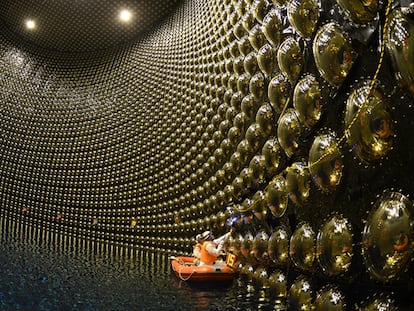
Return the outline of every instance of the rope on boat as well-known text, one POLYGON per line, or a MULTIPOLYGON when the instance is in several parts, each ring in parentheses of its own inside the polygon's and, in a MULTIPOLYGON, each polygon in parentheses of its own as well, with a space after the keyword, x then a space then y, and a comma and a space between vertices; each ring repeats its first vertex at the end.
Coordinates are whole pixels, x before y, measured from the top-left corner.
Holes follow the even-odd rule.
POLYGON ((189 274, 187 278, 186 278, 181 275, 181 270, 185 267, 181 267, 178 273, 179 273, 179 277, 182 281, 186 281, 189 280, 196 271, 194 268, 193 271, 189 274))
POLYGON ((169 258, 175 260, 182 266, 179 270, 178 273, 179 278, 183 281, 185 281, 189 280, 196 271, 195 269, 190 273, 188 277, 183 277, 181 273, 184 266, 189 266, 193 265, 186 262, 180 258, 178 257, 179 258, 172 256, 169 258))

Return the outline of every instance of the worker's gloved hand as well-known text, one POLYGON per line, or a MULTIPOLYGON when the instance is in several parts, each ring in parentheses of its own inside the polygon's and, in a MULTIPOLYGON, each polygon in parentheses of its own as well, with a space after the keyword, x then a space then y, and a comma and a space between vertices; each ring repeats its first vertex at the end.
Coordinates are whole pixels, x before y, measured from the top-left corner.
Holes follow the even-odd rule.
POLYGON ((225 251, 223 249, 223 243, 220 242, 218 246, 217 247, 217 253, 220 255, 218 256, 223 255, 223 252, 225 255, 225 251))

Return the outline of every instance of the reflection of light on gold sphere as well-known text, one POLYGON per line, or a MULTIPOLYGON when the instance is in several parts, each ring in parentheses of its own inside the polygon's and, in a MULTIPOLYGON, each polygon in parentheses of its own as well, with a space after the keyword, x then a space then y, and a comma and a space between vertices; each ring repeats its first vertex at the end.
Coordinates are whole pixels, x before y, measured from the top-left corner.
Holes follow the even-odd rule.
POLYGON ((314 258, 313 254, 306 254, 304 261, 307 263, 308 263, 312 264, 314 259, 314 258))
POLYGON ((338 176, 335 174, 331 174, 329 179, 330 179, 331 184, 336 184, 338 181, 338 176))
POLYGON ((379 142, 375 142, 372 146, 374 152, 378 154, 382 154, 382 152, 383 148, 381 143, 379 142))
POLYGON ((336 267, 340 267, 339 268, 343 266, 344 262, 342 257, 340 256, 335 256, 335 263, 336 267))
POLYGON ((389 268, 391 268, 397 265, 395 264, 398 264, 398 260, 393 256, 391 256, 387 255, 386 258, 386 263, 389 268))

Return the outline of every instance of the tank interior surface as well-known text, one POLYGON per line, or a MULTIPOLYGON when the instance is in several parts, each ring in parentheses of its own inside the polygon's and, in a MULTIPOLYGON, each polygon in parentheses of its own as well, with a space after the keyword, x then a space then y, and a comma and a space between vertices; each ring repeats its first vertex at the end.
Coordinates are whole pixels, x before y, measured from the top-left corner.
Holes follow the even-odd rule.
POLYGON ((99 253, 114 251, 127 255, 139 251, 172 255, 191 255, 197 233, 210 229, 216 237, 233 230, 224 248, 237 257, 235 269, 274 291, 278 300, 290 310, 414 310, 414 209, 412 203, 414 192, 414 2, 405 0, 216 0, 36 1, 16 0, 0 2, 0 214, 3 231, 13 230, 33 240, 92 248, 99 253))

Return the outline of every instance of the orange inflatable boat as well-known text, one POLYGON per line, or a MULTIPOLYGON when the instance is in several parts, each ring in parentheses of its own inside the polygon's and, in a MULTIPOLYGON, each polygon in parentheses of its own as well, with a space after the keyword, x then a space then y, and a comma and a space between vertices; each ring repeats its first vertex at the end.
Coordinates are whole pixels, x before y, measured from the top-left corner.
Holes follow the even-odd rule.
POLYGON ((228 266, 225 262, 217 262, 212 265, 203 265, 197 266, 193 264, 195 257, 177 256, 179 257, 171 257, 171 262, 172 268, 175 273, 181 280, 186 281, 228 281, 233 278, 235 273, 233 269, 228 266))

